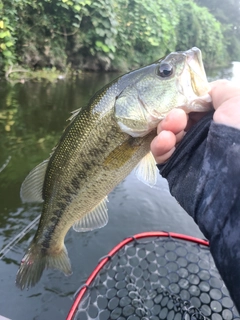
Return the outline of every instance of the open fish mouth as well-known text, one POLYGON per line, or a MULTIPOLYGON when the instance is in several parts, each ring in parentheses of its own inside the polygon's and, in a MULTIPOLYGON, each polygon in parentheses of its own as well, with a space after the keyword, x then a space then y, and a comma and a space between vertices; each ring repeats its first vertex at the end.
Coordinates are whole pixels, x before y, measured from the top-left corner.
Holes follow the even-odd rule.
POLYGON ((193 47, 193 48, 185 52, 186 58, 186 62, 189 68, 190 75, 191 79, 191 85, 193 90, 196 95, 196 96, 200 97, 204 96, 208 93, 210 89, 203 64, 201 50, 196 47, 193 47))

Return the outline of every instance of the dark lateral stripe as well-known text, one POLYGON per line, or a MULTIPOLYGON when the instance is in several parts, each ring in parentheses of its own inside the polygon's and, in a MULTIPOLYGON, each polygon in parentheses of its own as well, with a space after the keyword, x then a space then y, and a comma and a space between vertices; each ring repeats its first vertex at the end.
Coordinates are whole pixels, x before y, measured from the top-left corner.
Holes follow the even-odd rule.
MULTIPOLYGON (((71 185, 72 185, 74 189, 79 189, 80 187, 80 180, 76 177, 74 177, 71 181, 71 185)), ((77 194, 77 192, 74 193, 77 194)), ((69 193, 71 193, 70 191, 69 193)))
POLYGON ((44 232, 44 236, 45 240, 42 242, 41 246, 42 244, 42 250, 47 249, 51 246, 50 245, 51 237, 57 225, 58 224, 51 224, 51 225, 46 228, 48 229, 44 232))
POLYGON ((59 223, 64 211, 66 205, 61 202, 59 203, 60 207, 63 207, 63 210, 62 208, 54 211, 53 213, 53 217, 51 217, 50 221, 53 223, 46 227, 46 231, 44 231, 44 241, 41 243, 42 247, 42 252, 46 251, 50 246, 50 241, 51 243, 52 236, 56 228, 59 223))

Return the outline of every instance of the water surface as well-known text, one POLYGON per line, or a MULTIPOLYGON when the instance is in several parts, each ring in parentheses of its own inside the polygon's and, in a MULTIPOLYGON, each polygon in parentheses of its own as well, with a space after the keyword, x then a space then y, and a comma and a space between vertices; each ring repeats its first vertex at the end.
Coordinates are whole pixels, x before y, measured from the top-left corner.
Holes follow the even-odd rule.
MULTIPOLYGON (((203 237, 197 226, 170 195, 166 181, 159 177, 157 188, 150 188, 138 181, 132 172, 109 196, 109 222, 106 227, 92 232, 84 233, 77 233, 72 230, 68 233, 65 241, 72 264, 73 276, 65 277, 61 272, 53 270, 45 271, 39 283, 33 289, 22 291, 15 287, 15 278, 19 263, 35 232, 36 227, 27 234, 0 262, 0 314, 11 319, 22 320, 43 319, 64 319, 73 301, 73 294, 85 281, 101 257, 105 255, 120 241, 126 237, 145 231, 157 231, 161 230, 182 233, 202 238, 203 237)), ((60 137, 70 112, 86 104, 91 96, 101 87, 117 76, 113 74, 85 74, 75 79, 60 81, 52 84, 44 82, 38 83, 30 82, 14 85, 4 82, 0 82, 0 132, 1 136, 0 145, 0 250, 5 246, 41 213, 41 205, 31 204, 22 204, 19 195, 20 186, 25 177, 31 169, 46 158, 60 137)), ((240 83, 239 73, 233 74, 231 67, 208 75, 211 80, 222 77, 231 78, 240 83)), ((240 67, 240 62, 233 64, 236 70, 240 67)))

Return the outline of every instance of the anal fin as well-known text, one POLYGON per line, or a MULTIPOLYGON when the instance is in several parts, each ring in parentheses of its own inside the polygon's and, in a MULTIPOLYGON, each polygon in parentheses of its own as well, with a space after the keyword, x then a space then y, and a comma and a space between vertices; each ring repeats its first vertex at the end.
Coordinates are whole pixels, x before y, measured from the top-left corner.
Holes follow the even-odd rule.
POLYGON ((73 224, 73 229, 78 232, 83 232, 90 231, 95 229, 104 227, 107 223, 108 222, 107 203, 108 201, 106 196, 92 211, 87 214, 82 218, 73 224))

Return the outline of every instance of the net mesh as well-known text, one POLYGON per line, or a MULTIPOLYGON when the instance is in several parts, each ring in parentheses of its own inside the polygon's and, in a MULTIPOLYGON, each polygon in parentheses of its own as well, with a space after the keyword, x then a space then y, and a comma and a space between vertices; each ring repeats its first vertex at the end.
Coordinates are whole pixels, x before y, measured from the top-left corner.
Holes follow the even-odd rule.
POLYGON ((239 315, 217 270, 208 247, 188 241, 172 238, 155 237, 155 238, 134 240, 127 244, 111 257, 87 288, 86 292, 79 304, 74 319, 85 320, 106 320, 111 319, 126 320, 150 320, 165 319, 169 320, 192 319, 208 319, 217 320, 224 319, 228 320, 235 319, 240 319, 239 315))

